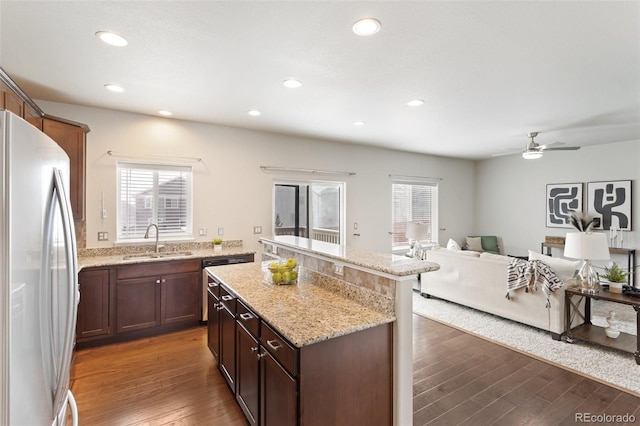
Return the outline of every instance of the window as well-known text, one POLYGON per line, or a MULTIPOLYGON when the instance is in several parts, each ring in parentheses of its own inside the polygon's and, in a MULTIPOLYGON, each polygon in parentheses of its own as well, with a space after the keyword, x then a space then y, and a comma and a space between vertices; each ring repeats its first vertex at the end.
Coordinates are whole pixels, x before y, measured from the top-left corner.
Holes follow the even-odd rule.
POLYGON ((178 237, 192 238, 192 168, 186 166, 117 162, 118 186, 118 240, 142 239, 149 224, 153 223, 158 225, 160 234, 164 237, 178 237))
POLYGON ((328 182, 314 181, 310 182, 282 181, 274 183, 274 235, 293 235, 338 244, 344 243, 344 187, 345 183, 337 182, 328 182))
POLYGON ((438 187, 436 183, 424 183, 394 182, 392 185, 392 201, 393 205, 392 218, 392 249, 405 249, 409 247, 409 240, 406 234, 407 228, 407 224, 411 222, 417 222, 426 223, 430 230, 428 233, 428 241, 437 243, 438 237, 437 212, 437 199, 438 187))

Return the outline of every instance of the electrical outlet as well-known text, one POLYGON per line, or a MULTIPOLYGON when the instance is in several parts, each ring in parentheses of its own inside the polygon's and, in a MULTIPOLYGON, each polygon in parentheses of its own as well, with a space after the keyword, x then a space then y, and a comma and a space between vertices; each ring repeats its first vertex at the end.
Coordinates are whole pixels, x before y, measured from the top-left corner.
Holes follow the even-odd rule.
POLYGON ((253 233, 256 234, 261 234, 262 232, 262 227, 260 226, 254 226, 253 233))
POLYGON ((200 228, 199 229, 199 236, 206 236, 207 234, 207 229, 206 227, 202 227, 200 228))
POLYGON ((98 241, 108 241, 108 232, 98 232, 98 241))
POLYGON ((223 227, 219 227, 218 230, 218 236, 223 236, 224 234, 224 229, 223 227))
POLYGON ((337 275, 343 276, 344 274, 344 265, 334 264, 334 273, 337 275))

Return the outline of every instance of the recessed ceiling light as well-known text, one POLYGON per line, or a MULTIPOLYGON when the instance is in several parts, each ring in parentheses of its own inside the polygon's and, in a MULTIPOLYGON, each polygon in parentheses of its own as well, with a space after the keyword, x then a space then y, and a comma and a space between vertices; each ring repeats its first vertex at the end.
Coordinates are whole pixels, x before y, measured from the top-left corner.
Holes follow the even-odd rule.
POLYGON ((283 85, 288 88, 298 88, 302 86, 302 82, 298 81, 300 80, 292 79, 287 79, 282 82, 283 85))
POLYGON ((406 105, 414 107, 416 106, 420 106, 424 104, 424 100, 418 99, 414 99, 416 100, 412 100, 406 103, 408 104, 406 105))
POLYGON ((105 31, 99 31, 94 34, 104 42, 111 45, 121 47, 125 46, 128 44, 127 40, 117 34, 105 31))
POLYGON ((361 126, 365 125, 365 121, 354 121, 352 124, 355 126, 361 126))
POLYGON ((363 36, 368 36, 376 34, 381 28, 381 23, 377 19, 371 18, 364 18, 355 22, 352 27, 353 31, 356 35, 363 36))
POLYGON ((114 84, 105 84, 104 86, 107 90, 118 93, 121 93, 125 91, 121 86, 114 84))
POLYGON ((161 110, 157 112, 159 113, 158 114, 165 116, 169 116, 173 115, 173 113, 169 111, 165 110, 161 110))
POLYGON ((260 116, 261 114, 261 112, 257 110, 253 109, 248 111, 247 110, 247 114, 251 116, 260 116))

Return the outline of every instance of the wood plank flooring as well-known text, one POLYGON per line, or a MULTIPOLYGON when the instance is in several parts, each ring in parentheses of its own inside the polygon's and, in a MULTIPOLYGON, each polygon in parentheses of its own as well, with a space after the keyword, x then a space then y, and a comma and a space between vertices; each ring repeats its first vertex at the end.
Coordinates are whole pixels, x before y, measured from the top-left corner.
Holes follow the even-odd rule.
MULTIPOLYGON (((636 424, 640 424, 640 398, 617 390, 414 314, 414 425, 562 425, 575 424, 575 413, 635 415, 636 424)), ((246 425, 244 417, 222 378, 206 345, 206 327, 199 327, 162 336, 77 351, 72 371, 71 387, 77 401, 81 425, 246 425)))

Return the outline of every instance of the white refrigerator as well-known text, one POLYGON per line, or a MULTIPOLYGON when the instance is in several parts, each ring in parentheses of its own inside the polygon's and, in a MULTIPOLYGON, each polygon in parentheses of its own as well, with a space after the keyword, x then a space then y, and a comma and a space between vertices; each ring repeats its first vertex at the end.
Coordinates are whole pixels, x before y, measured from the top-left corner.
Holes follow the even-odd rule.
POLYGON ((79 295, 77 279, 77 256, 74 227, 68 195, 69 185, 69 159, 65 152, 50 138, 11 112, 0 110, 0 335, 0 425, 20 426, 63 425, 68 417, 77 425, 77 411, 73 397, 69 389, 69 375, 75 339, 75 328, 79 295), (67 406, 71 414, 67 417, 67 406))

